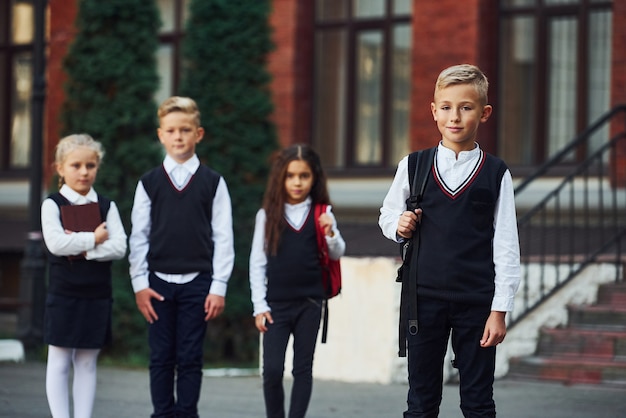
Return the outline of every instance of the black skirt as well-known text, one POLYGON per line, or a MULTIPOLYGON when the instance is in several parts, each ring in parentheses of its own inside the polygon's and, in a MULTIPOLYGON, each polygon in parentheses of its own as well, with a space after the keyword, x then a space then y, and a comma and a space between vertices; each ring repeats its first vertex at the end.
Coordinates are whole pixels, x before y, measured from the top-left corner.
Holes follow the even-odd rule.
POLYGON ((51 345, 69 348, 99 349, 111 343, 111 322, 112 298, 98 299, 88 299, 71 297, 52 294, 47 294, 44 322, 44 343, 51 345))

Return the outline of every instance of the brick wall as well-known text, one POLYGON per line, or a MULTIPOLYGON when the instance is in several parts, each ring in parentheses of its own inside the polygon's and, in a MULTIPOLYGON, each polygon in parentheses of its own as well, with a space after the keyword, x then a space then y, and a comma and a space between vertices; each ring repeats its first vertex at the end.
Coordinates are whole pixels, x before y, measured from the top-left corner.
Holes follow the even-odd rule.
MULTIPOLYGON (((496 97, 497 42, 498 36, 497 22, 498 0, 468 0, 460 2, 456 0, 440 0, 428 2, 414 2, 412 74, 411 143, 412 149, 418 149, 435 145, 440 138, 430 110, 436 79, 441 70, 449 66, 464 63, 476 64, 485 72, 490 81, 490 103, 494 104, 496 97)), ((496 123, 494 116, 479 129, 479 141, 486 151, 496 153, 495 144, 496 123)))
POLYGON ((313 46, 313 2, 304 2, 288 0, 273 0, 273 11, 270 17, 270 24, 273 30, 272 38, 275 45, 275 49, 268 58, 268 69, 273 78, 271 85, 272 95, 275 107, 272 119, 277 128, 279 143, 283 146, 299 142, 311 143, 312 104, 313 46))
POLYGON ((62 68, 62 61, 76 32, 74 23, 77 12, 77 5, 76 0, 49 0, 49 35, 47 69, 47 90, 45 116, 46 121, 45 134, 45 146, 43 151, 44 175, 44 187, 47 187, 54 171, 52 165, 54 158, 54 149, 59 139, 60 132, 62 128, 59 121, 60 109, 64 99, 64 91, 63 86, 66 76, 62 68))
MULTIPOLYGON (((411 126, 411 148, 416 149, 434 145, 439 137, 430 109, 436 77, 443 68, 460 63, 472 63, 481 67, 490 80, 490 101, 497 115, 497 86, 498 0, 441 0, 434 2, 414 2, 413 39, 413 56, 411 126)), ((268 69, 272 76, 271 88, 275 109, 272 119, 276 125, 281 146, 297 142, 311 143, 313 92, 313 61, 314 51, 313 2, 300 2, 289 0, 273 0, 270 22, 275 49, 268 58, 268 69)), ((48 79, 46 110, 46 145, 44 151, 45 185, 50 180, 54 146, 58 141, 61 127, 58 120, 61 105, 63 101, 63 84, 65 77, 62 67, 62 60, 75 33, 73 24, 77 11, 77 0, 49 0, 50 18, 47 71, 48 79)), ((626 103, 626 0, 614 0, 612 92, 612 104, 626 103)), ((496 114, 479 130, 479 141, 485 150, 496 154, 496 114)), ((623 170, 622 177, 626 177, 626 146, 619 151, 619 166, 623 170)))

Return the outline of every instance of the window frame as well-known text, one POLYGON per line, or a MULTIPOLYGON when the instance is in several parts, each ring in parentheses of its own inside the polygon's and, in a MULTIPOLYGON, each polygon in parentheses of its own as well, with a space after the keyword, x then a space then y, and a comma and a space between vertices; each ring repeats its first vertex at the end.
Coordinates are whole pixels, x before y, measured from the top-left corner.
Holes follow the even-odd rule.
MULTIPOLYGON (((14 43, 12 39, 12 23, 14 18, 12 8, 14 4, 13 0, 0 3, 0 14, 4 16, 4 24, 0 28, 4 32, 0 33, 0 64, 1 68, 0 73, 7 75, 1 80, 2 86, 0 90, 0 110, 3 114, 0 117, 0 179, 10 179, 27 177, 30 170, 30 157, 24 166, 15 167, 11 165, 12 146, 12 126, 14 111, 14 80, 13 75, 15 58, 23 54, 34 52, 34 37, 29 43, 14 43)), ((20 2, 33 4, 33 0, 20 0, 20 2)))
MULTIPOLYGON (((189 6, 189 0, 172 0, 174 16, 173 17, 173 29, 164 31, 160 28, 158 35, 159 48, 163 46, 171 46, 171 87, 172 91, 165 95, 168 97, 176 93, 180 84, 182 63, 182 42, 185 36, 185 12, 184 8, 189 6)), ((161 13, 160 8, 158 13, 161 13)))
MULTIPOLYGON (((532 136, 533 143, 528 145, 532 146, 531 161, 521 165, 532 167, 539 165, 550 158, 548 141, 550 92, 549 85, 550 70, 549 43, 549 24, 557 18, 574 18, 577 25, 576 48, 577 55, 575 132, 582 132, 594 120, 589 120, 590 91, 588 63, 589 59, 589 35, 591 14, 595 11, 612 11, 613 2, 609 0, 579 0, 572 3, 548 5, 545 0, 536 0, 534 5, 514 6, 507 5, 507 0, 502 0, 500 4, 500 25, 507 19, 512 22, 514 18, 523 17, 531 17, 535 19, 534 36, 534 43, 536 64, 533 74, 536 81, 534 88, 536 94, 533 105, 535 125, 532 136)), ((586 156, 587 150, 581 146, 572 162, 580 162, 586 156)), ((498 124, 503 123, 499 117, 498 124)), ((502 62, 500 57, 500 67, 502 62)))
MULTIPOLYGON (((340 155, 344 155, 337 165, 325 168, 331 176, 374 175, 387 174, 398 163, 389 161, 392 150, 393 107, 392 102, 393 90, 392 53, 394 30, 399 25, 412 26, 412 14, 394 14, 393 0, 385 0, 384 15, 373 17, 356 17, 353 2, 348 0, 346 6, 346 17, 321 20, 314 9, 314 40, 322 31, 344 30, 346 38, 346 76, 345 83, 339 85, 345 96, 345 141, 340 155), (380 162, 373 164, 358 164, 357 159, 357 109, 356 96, 358 89, 357 65, 358 51, 358 36, 369 31, 381 32, 382 38, 382 53, 380 103, 380 131, 378 135, 382 140, 380 162)), ((315 104, 312 108, 312 136, 313 146, 317 147, 315 134, 316 110, 315 104)), ((316 74, 311 79, 313 95, 315 95, 315 86, 316 74)), ((316 71, 315 62, 312 70, 316 71)))

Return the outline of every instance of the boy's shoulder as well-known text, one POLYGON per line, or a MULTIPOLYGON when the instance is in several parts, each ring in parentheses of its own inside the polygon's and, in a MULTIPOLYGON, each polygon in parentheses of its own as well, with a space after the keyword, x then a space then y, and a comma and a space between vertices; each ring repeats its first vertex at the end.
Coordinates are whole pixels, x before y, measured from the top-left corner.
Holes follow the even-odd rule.
POLYGON ((205 174, 210 174, 221 177, 223 176, 216 170, 209 166, 205 164, 201 163, 198 168, 198 173, 200 174, 207 173, 205 174))
POLYGON ((482 151, 486 160, 491 160, 492 163, 500 167, 505 167, 503 168, 508 169, 508 166, 505 161, 501 158, 495 155, 489 153, 484 151, 482 151))

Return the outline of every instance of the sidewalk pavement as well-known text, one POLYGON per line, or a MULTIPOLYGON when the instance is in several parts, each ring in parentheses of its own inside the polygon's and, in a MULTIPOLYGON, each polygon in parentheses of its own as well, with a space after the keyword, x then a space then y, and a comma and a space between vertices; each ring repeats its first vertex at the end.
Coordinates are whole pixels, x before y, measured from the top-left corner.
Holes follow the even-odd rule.
MULTIPOLYGON (((494 392, 499 418, 617 418, 626 416, 626 389, 591 386, 566 386, 554 383, 525 382, 504 379, 496 381, 494 392)), ((406 386, 399 384, 384 385, 360 383, 356 384, 316 380, 307 418, 400 418, 405 406, 406 386)), ((148 375, 147 370, 130 370, 100 366, 98 370, 98 385, 93 418, 134 418, 149 417, 151 410, 148 375)), ((45 363, 29 361, 25 363, 0 362, 0 417, 23 418, 50 418, 45 391, 45 363)), ((264 418, 261 378, 257 376, 242 377, 204 377, 199 409, 200 416, 208 418, 264 418)), ((454 385, 445 385, 440 418, 460 418, 458 387, 454 385)), ((290 379, 285 382, 287 400, 290 388, 290 379)))

